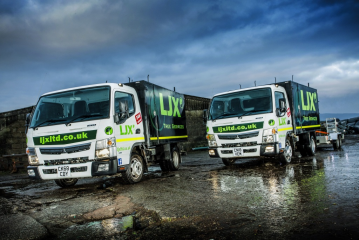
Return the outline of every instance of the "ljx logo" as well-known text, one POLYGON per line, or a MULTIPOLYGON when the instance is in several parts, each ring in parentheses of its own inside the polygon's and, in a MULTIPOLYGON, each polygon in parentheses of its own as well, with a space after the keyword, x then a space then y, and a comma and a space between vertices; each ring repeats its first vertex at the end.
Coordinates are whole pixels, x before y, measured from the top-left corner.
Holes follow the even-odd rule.
POLYGON ((313 111, 317 111, 316 110, 315 106, 314 101, 317 102, 317 97, 315 91, 314 93, 306 92, 306 99, 307 104, 305 106, 304 101, 303 90, 301 90, 302 107, 303 110, 313 111))
POLYGON ((132 130, 134 129, 135 125, 125 125, 125 131, 123 131, 122 126, 121 124, 120 127, 120 135, 128 135, 133 134, 133 131, 132 130))
POLYGON ((180 111, 179 110, 178 105, 179 103, 181 108, 182 106, 183 101, 182 98, 175 98, 171 96, 168 96, 168 100, 169 110, 165 110, 164 108, 164 104, 163 97, 162 93, 159 93, 160 98, 161 114, 161 115, 168 116, 174 116, 181 117, 180 111), (172 103, 174 107, 173 110, 172 112, 172 103))

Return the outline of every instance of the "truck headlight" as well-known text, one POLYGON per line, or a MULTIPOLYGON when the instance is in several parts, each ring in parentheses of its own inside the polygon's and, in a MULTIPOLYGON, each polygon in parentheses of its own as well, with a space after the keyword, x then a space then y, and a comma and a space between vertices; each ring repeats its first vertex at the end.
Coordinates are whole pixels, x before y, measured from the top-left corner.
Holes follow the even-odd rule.
POLYGON ((267 135, 269 136, 264 136, 263 139, 263 143, 267 143, 274 142, 274 136, 272 135, 267 135))
POLYGON ((39 165, 39 160, 36 153, 35 148, 26 148, 26 152, 28 155, 28 159, 29 165, 39 165))
POLYGON ((216 139, 215 140, 215 135, 213 134, 207 134, 206 138, 208 139, 208 143, 210 147, 214 147, 217 146, 216 139))
POLYGON ((116 155, 116 138, 114 137, 106 139, 96 141, 96 145, 95 152, 96 158, 100 158, 111 157, 116 155))
POLYGON ((277 129, 276 128, 272 128, 270 129, 264 129, 263 132, 263 143, 267 143, 274 142, 275 140, 275 134, 277 133, 277 129))

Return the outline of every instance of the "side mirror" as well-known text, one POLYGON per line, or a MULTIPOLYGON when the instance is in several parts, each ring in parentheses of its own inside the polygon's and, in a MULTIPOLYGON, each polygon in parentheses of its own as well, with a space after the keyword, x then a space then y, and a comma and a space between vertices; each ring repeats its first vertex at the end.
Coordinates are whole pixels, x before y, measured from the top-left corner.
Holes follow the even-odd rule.
POLYGON ((115 114, 115 121, 117 124, 125 122, 127 118, 129 118, 128 101, 126 100, 119 100, 119 113, 117 114, 115 114))
POLYGON ((25 133, 26 135, 30 124, 30 115, 32 114, 28 113, 26 114, 25 123, 25 133))
POLYGON ((286 105, 285 99, 284 98, 280 98, 282 99, 279 99, 279 105, 280 107, 276 109, 276 113, 278 117, 280 117, 284 116, 285 113, 287 108, 286 105))
POLYGON ((207 113, 207 109, 204 109, 203 112, 203 120, 204 124, 206 124, 208 116, 207 113))

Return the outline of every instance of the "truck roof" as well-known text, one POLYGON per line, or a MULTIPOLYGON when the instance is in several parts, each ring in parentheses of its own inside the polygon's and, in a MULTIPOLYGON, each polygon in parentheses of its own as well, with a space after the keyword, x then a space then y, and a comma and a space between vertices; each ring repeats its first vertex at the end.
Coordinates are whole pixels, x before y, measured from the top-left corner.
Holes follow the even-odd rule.
POLYGON ((261 88, 270 87, 274 84, 265 84, 267 85, 263 85, 252 87, 246 88, 233 90, 220 93, 214 95, 213 97, 225 94, 234 93, 236 92, 249 90, 261 88))
MULTIPOLYGON (((49 95, 62 92, 70 91, 79 89, 88 88, 94 87, 103 86, 117 87, 119 83, 101 83, 99 84, 85 85, 77 87, 62 89, 45 93, 40 96, 42 96, 49 95)), ((129 86, 123 85, 123 87, 127 87, 129 86)))

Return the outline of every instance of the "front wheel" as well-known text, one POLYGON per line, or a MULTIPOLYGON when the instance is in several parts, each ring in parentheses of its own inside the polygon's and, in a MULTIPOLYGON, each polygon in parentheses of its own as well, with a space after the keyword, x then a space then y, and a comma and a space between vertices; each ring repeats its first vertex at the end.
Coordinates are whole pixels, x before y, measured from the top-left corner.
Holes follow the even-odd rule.
POLYGON ((122 173, 122 179, 125 183, 129 183, 131 184, 135 183, 140 182, 143 176, 144 172, 144 166, 143 161, 141 156, 136 153, 133 153, 130 160, 130 164, 126 172, 122 173))
POLYGON ((234 164, 235 163, 235 159, 230 159, 222 158, 222 163, 223 161, 224 165, 229 166, 234 164))
POLYGON ((66 179, 58 179, 54 180, 57 185, 63 188, 65 188, 73 186, 77 183, 78 179, 76 178, 70 178, 66 179))
POLYGON ((279 159, 281 163, 285 164, 290 163, 293 155, 293 152, 292 147, 290 143, 289 139, 287 139, 285 144, 285 148, 283 153, 281 155, 280 153, 279 159))

